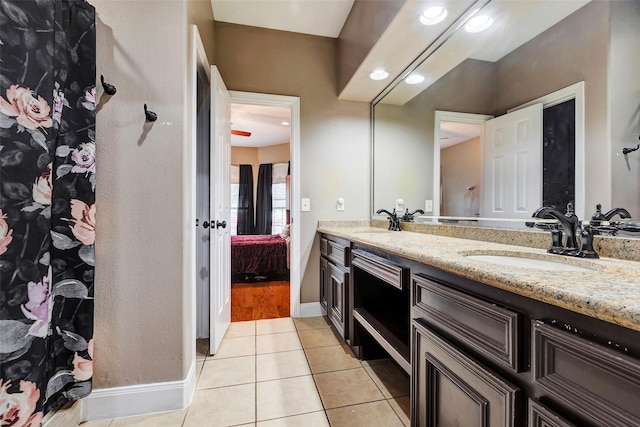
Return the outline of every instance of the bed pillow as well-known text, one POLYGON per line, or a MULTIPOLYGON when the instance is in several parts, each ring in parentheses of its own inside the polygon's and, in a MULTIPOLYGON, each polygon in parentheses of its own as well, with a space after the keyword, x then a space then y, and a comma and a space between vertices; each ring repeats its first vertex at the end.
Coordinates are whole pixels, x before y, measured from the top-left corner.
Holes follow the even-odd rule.
POLYGON ((290 225, 288 224, 286 225, 285 226, 283 231, 280 235, 283 239, 287 239, 290 235, 290 225))

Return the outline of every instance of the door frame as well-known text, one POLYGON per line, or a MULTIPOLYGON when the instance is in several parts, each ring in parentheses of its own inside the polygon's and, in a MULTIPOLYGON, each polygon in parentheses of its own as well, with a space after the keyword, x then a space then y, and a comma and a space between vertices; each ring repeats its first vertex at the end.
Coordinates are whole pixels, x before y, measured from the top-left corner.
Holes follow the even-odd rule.
POLYGON ((183 259, 183 304, 184 340, 183 348, 185 352, 183 365, 187 372, 186 383, 183 396, 183 407, 190 406, 196 383, 196 309, 197 305, 196 278, 196 230, 195 226, 196 210, 196 176, 197 154, 197 89, 198 67, 202 67, 205 71, 207 79, 211 84, 211 67, 204 48, 197 26, 192 24, 191 39, 191 50, 188 64, 188 76, 186 80, 188 100, 185 110, 187 118, 184 123, 185 142, 183 146, 183 201, 182 205, 183 215, 183 247, 182 251, 183 259))
MULTIPOLYGON (((488 120, 494 118, 494 116, 488 115, 436 110, 434 118, 433 165, 434 174, 433 177, 433 213, 429 216, 440 217, 440 199, 441 195, 440 188, 440 132, 441 122, 453 122, 479 124, 483 124, 488 120)), ((480 136, 480 147, 483 152, 484 149, 484 131, 480 136)), ((484 177, 484 173, 482 170, 481 183, 484 177)), ((482 194, 479 194, 480 200, 482 200, 482 194)), ((426 213, 427 217, 430 214, 426 213)))
POLYGON ((300 265, 301 253, 300 249, 301 241, 300 206, 300 97, 237 91, 229 90, 231 103, 289 108, 291 112, 290 133, 291 131, 290 150, 291 172, 291 224, 290 232, 291 238, 290 251, 290 317, 300 317, 301 310, 300 299, 301 276, 300 265))

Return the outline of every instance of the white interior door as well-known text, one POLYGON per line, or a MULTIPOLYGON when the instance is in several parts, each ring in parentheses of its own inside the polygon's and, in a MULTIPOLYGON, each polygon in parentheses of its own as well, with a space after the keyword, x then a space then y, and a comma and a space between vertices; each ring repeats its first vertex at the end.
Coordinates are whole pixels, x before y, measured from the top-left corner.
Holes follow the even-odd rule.
POLYGON ((542 104, 535 104, 520 110, 489 120, 485 123, 484 180, 483 211, 480 216, 499 218, 528 218, 542 204, 542 104))
POLYGON ((231 299, 230 244, 230 147, 231 140, 230 127, 230 99, 229 94, 217 68, 213 66, 211 70, 211 90, 212 96, 211 121, 212 125, 211 158, 211 254, 210 323, 210 354, 216 353, 230 323, 231 313, 230 303, 231 299))

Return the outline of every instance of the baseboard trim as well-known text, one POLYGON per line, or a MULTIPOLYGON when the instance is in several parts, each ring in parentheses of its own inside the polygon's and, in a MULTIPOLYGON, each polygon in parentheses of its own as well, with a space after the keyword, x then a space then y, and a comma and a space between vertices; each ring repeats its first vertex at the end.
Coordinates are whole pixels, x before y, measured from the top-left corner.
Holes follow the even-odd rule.
POLYGON ((42 427, 65 427, 78 426, 81 421, 81 404, 79 401, 75 401, 66 405, 56 410, 49 412, 44 418, 42 422, 42 427))
POLYGON ((196 365, 194 361, 186 379, 179 381, 128 386, 94 390, 89 396, 81 400, 82 421, 87 421, 139 415, 184 409, 190 405, 196 385, 196 365))
POLYGON ((322 309, 322 307, 319 302, 315 302, 311 303, 300 303, 300 317, 310 317, 321 316, 326 314, 322 309))

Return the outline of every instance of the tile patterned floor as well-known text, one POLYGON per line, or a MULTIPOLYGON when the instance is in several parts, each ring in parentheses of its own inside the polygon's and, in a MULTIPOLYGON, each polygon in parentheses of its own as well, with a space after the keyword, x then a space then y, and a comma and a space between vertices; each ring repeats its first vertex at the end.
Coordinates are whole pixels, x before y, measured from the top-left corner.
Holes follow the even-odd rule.
POLYGON ((360 361, 354 358, 325 317, 296 319, 283 318, 232 323, 216 356, 208 356, 207 342, 201 339, 197 344, 198 382, 191 406, 184 410, 143 416, 86 422, 80 427, 209 427, 226 426, 249 427, 359 427, 363 426, 400 427, 409 425, 409 377, 390 360, 360 361))

